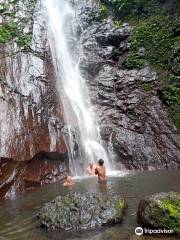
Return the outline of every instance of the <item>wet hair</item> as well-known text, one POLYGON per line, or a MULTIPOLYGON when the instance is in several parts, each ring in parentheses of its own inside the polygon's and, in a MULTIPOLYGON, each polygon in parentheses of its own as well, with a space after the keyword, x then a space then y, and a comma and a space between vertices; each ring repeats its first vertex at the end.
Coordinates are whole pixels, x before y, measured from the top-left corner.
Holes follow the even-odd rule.
POLYGON ((103 159, 99 159, 98 164, 101 166, 103 166, 104 162, 103 159))

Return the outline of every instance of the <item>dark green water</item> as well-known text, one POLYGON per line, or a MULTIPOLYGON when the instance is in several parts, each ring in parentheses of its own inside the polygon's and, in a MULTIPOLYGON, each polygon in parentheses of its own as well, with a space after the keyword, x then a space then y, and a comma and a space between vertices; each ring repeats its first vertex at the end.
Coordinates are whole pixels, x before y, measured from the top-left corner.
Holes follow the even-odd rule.
MULTIPOLYGON (((137 225, 136 222, 136 212, 139 200, 154 193, 172 191, 180 191, 180 170, 176 171, 170 171, 160 170, 162 171, 144 172, 139 172, 134 174, 130 174, 122 177, 110 177, 108 180, 107 188, 101 187, 97 184, 97 178, 88 178, 80 180, 77 180, 71 190, 69 190, 62 186, 62 183, 57 183, 49 185, 45 187, 39 188, 32 192, 26 193, 0 203, 0 240, 45 240, 49 239, 56 240, 65 240, 69 239, 78 240, 118 240, 157 239, 161 239, 161 236, 149 237, 138 237, 134 235, 134 230, 137 225), (120 194, 126 198, 128 205, 128 209, 126 213, 126 216, 122 225, 111 228, 79 233, 67 232, 62 234, 58 233, 47 233, 39 227, 38 222, 35 217, 38 210, 46 202, 51 200, 60 194, 63 195, 69 191, 82 192, 100 192, 103 194, 107 194, 108 192, 120 194)), ((167 236, 167 238, 172 240, 176 237, 167 236)), ((162 236, 162 238, 166 238, 166 236, 162 236)))

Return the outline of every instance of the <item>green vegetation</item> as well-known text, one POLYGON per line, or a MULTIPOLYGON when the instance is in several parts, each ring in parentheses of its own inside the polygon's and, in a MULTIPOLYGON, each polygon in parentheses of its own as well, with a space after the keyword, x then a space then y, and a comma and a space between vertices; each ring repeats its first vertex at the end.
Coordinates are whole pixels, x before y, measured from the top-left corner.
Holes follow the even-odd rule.
POLYGON ((179 218, 180 221, 180 201, 174 199, 168 198, 160 202, 160 207, 164 209, 164 211, 168 213, 169 214, 164 214, 164 218, 163 216, 160 218, 163 225, 167 227, 167 229, 173 229, 176 233, 180 233, 180 224, 179 227, 177 222, 179 218))
POLYGON ((100 15, 101 19, 104 19, 108 17, 108 8, 105 4, 101 4, 100 7, 99 11, 100 9, 100 15))
MULTIPOLYGON (((169 106, 180 105, 180 77, 178 71, 175 74, 173 69, 180 65, 180 60, 179 56, 180 51, 178 47, 180 43, 180 37, 176 36, 175 29, 178 29, 180 24, 178 18, 172 18, 171 16, 163 15, 155 15, 157 16, 152 16, 146 19, 141 19, 138 23, 132 36, 130 40, 131 47, 125 65, 130 69, 143 67, 146 62, 150 63, 154 66, 157 71, 159 78, 160 97, 165 104, 169 106), (145 55, 143 56, 139 55, 139 50, 142 46, 145 50, 145 55)), ((178 131, 180 131, 180 118, 179 109, 176 113, 176 118, 173 119, 178 131)), ((143 86, 145 91, 151 91, 152 86, 143 86)))
POLYGON ((11 40, 16 37, 17 37, 18 28, 16 23, 12 22, 7 22, 9 23, 4 23, 0 28, 0 44, 3 44, 11 40))
POLYGON ((153 86, 149 83, 148 83, 141 81, 140 84, 140 86, 144 91, 149 92, 153 91, 154 90, 153 86))
POLYGON ((180 112, 179 108, 175 106, 171 106, 168 110, 169 110, 169 115, 170 117, 173 121, 177 129, 178 133, 180 133, 180 112))
POLYGON ((116 28, 120 28, 122 24, 122 21, 118 19, 114 19, 114 23, 116 28))
POLYGON ((126 205, 125 200, 122 198, 120 198, 117 203, 117 209, 121 210, 125 209, 126 205))
POLYGON ((105 2, 112 4, 117 10, 121 12, 121 16, 125 17, 126 16, 130 14, 137 14, 141 11, 143 7, 146 2, 146 0, 130 0, 132 1, 126 0, 106 0, 105 2))
POLYGON ((180 105, 180 76, 173 76, 170 80, 169 84, 163 89, 162 94, 162 99, 167 105, 171 105, 176 104, 180 105))
POLYGON ((164 69, 169 66, 169 60, 174 57, 173 45, 177 45, 180 39, 173 35, 173 29, 179 25, 178 19, 173 19, 170 17, 162 15, 157 16, 153 16, 146 19, 140 21, 135 29, 134 33, 130 40, 131 47, 127 61, 127 66, 131 68, 139 67, 143 66, 144 61, 143 57, 140 56, 138 52, 140 47, 144 47, 146 51, 145 59, 152 64, 164 69))
POLYGON ((167 199, 161 203, 161 205, 167 212, 168 210, 169 215, 173 218, 174 217, 179 217, 180 219, 180 202, 172 199, 167 199))
POLYGON ((19 46, 24 48, 28 48, 30 45, 32 40, 32 36, 29 34, 22 34, 24 35, 19 35, 18 39, 16 41, 18 45, 19 46))
MULTIPOLYGON (((171 116, 179 132, 180 130, 180 107, 178 107, 180 103, 180 20, 179 16, 180 6, 180 2, 177 0, 167 1, 169 0, 134 0, 130 1, 126 0, 100 0, 107 5, 117 22, 127 21, 134 26, 133 34, 129 40, 130 48, 127 59, 124 64, 129 69, 139 68, 140 69, 148 63, 154 66, 157 72, 159 81, 158 94, 160 98, 167 106, 171 116), (144 50, 143 55, 140 50, 143 48, 144 50)), ((140 87, 142 87, 145 91, 150 92, 154 89, 152 85, 141 84, 140 87)))
POLYGON ((125 63, 126 67, 127 67, 131 69, 136 68, 141 68, 143 67, 145 62, 136 51, 133 50, 133 45, 131 45, 131 50, 128 55, 128 57, 126 61, 126 65, 125 63))
POLYGON ((22 49, 28 49, 31 43, 32 38, 32 34, 31 30, 32 26, 32 17, 33 11, 35 4, 36 0, 27 0, 23 1, 23 8, 22 5, 22 1, 18 0, 17 0, 12 1, 10 0, 3 3, 0 3, 0 11, 2 19, 2 23, 0 25, 0 44, 5 44, 10 42, 11 41, 16 42, 18 46, 22 49), (26 9, 28 14, 24 17, 19 17, 21 16, 17 13, 22 10, 21 9, 21 8, 26 9), (26 29, 26 32, 24 32, 24 29, 26 29))

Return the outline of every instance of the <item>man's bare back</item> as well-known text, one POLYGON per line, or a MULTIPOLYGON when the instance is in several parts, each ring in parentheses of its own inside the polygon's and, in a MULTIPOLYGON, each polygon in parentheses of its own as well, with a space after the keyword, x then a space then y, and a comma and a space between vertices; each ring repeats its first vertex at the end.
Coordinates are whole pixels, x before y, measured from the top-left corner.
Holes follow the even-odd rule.
POLYGON ((99 166, 96 167, 95 174, 99 175, 98 176, 98 182, 101 183, 106 183, 107 178, 106 177, 106 170, 104 165, 103 167, 104 162, 101 158, 98 162, 99 166))

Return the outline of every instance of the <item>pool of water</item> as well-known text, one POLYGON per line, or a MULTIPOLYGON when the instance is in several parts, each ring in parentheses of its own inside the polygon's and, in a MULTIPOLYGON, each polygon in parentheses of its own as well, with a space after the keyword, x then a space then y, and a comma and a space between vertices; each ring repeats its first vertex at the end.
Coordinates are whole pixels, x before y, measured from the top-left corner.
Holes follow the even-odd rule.
MULTIPOLYGON (((103 240, 121 240, 152 239, 152 237, 136 237, 134 234, 134 230, 137 225, 136 222, 136 212, 139 200, 154 193, 173 191, 180 191, 180 170, 172 171, 160 170, 162 171, 142 172, 130 173, 126 174, 122 173, 118 174, 117 172, 108 178, 107 186, 100 186, 97 181, 96 177, 76 178, 74 179, 75 183, 70 189, 63 187, 61 182, 49 185, 21 195, 0 202, 0 240, 45 240, 49 239, 56 240, 103 240), (100 230, 81 232, 76 233, 72 232, 61 233, 55 232, 47 232, 39 227, 39 224, 36 218, 36 214, 40 208, 45 204, 43 203, 50 201, 58 195, 64 195, 70 192, 88 192, 99 192, 103 194, 114 193, 125 197, 128 204, 128 208, 122 225, 110 228, 103 228, 100 230)), ((166 236, 154 236, 155 239, 165 238, 166 236)), ((167 238, 172 240, 177 238, 168 235, 167 238)))

